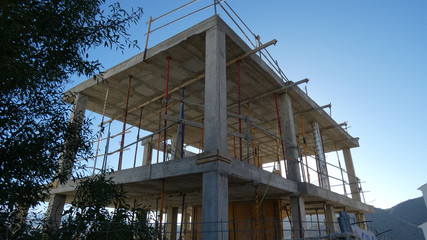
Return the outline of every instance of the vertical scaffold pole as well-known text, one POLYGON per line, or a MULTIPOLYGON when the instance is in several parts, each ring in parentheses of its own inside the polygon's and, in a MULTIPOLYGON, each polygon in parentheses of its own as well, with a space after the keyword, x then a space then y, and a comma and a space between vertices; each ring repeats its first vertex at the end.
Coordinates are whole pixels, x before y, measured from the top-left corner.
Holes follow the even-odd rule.
MULTIPOLYGON (((171 57, 168 56, 167 59, 167 68, 166 83, 165 102, 165 112, 164 127, 167 127, 167 121, 166 119, 168 103, 168 93, 169 81, 169 77, 170 61, 171 57)), ((164 153, 163 158, 163 162, 166 162, 167 156, 166 142, 167 140, 167 131, 165 128, 164 133, 164 138, 163 149, 164 153)))
MULTIPOLYGON (((139 140, 140 132, 141 123, 142 119, 143 107, 141 107, 140 116, 138 124, 138 130, 136 139, 137 141, 139 140)), ((138 145, 140 144, 136 143, 135 149, 134 162, 133 167, 134 169, 136 165, 136 161, 138 149, 138 145)))
POLYGON ((292 236, 290 237, 294 238, 294 233, 293 229, 294 229, 292 224, 291 215, 289 213, 287 206, 285 206, 285 209, 289 224, 290 224, 291 230, 291 234, 292 236))
POLYGON ((184 192, 182 201, 181 216, 181 225, 180 229, 179 240, 180 240, 184 239, 182 237, 183 227, 185 230, 186 223, 184 222, 185 208, 185 195, 186 195, 184 192))
POLYGON ((124 147, 125 136, 126 126, 128 111, 128 106, 130 94, 130 90, 131 86, 132 75, 129 75, 129 79, 127 95, 125 108, 124 115, 122 134, 121 142, 120 145, 120 149, 118 166, 118 170, 120 171, 122 167, 123 151, 124 151, 123 147, 124 147))
MULTIPOLYGON (((278 123, 280 137, 280 141, 282 149, 283 159, 284 159, 285 173, 286 178, 288 178, 287 168, 286 159, 284 144, 283 140, 283 136, 282 132, 280 116, 279 111, 277 99, 277 93, 274 93, 276 108, 278 123)), ((279 167, 280 165, 280 160, 279 162, 279 167)))
POLYGON ((163 239, 162 236, 162 227, 163 215, 164 199, 164 193, 165 183, 165 179, 162 179, 161 188, 161 200, 160 204, 159 219, 159 239, 163 239))
POLYGON ((149 36, 151 30, 152 16, 150 16, 149 23, 148 22, 149 26, 148 27, 146 40, 144 52, 143 59, 144 60, 146 59, 147 49, 148 44, 149 36))
MULTIPOLYGON (((185 126, 183 122, 181 125, 181 155, 180 155, 182 160, 183 156, 184 158, 184 128, 185 126)), ((182 102, 181 109, 181 119, 184 119, 184 102, 182 102)), ((182 88, 182 99, 184 99, 185 88, 182 88)))
POLYGON ((323 204, 324 215, 325 219, 326 230, 326 234, 329 234, 330 233, 329 226, 328 221, 329 223, 328 218, 331 216, 328 216, 326 208, 326 204, 323 204))
POLYGON ((107 102, 109 91, 109 87, 107 87, 106 93, 105 97, 103 110, 102 117, 101 121, 99 134, 97 144, 95 155, 94 165, 92 173, 92 175, 94 175, 96 167, 98 155, 99 147, 101 140, 102 133, 104 128, 104 121, 106 106, 107 106, 107 102))
POLYGON ((346 188, 345 183, 343 172, 342 166, 341 165, 339 156, 338 151, 337 145, 335 143, 334 145, 336 153, 339 166, 341 174, 343 186, 343 188, 345 196, 347 196, 347 192, 346 188))
MULTIPOLYGON (((318 177, 318 182, 320 187, 321 185, 321 180, 319 168, 319 163, 320 162, 316 161, 316 169, 318 177)), ((314 146, 314 155, 316 159, 317 151, 316 153, 316 149, 314 146)))
POLYGON ((111 133, 111 122, 110 120, 109 124, 107 137, 106 142, 104 156, 102 165, 101 172, 104 173, 106 169, 108 158, 109 145, 111 133))
MULTIPOLYGON (((201 135, 202 135, 201 138, 201 147, 200 149, 203 153, 204 145, 204 128, 202 128, 201 135)), ((204 124, 204 118, 202 118, 202 121, 201 119, 203 126, 204 124)))
MULTIPOLYGON (((160 141, 161 135, 160 130, 158 134, 157 145, 157 161, 155 162, 159 163, 159 159, 160 147, 160 141)), ((160 112, 159 113, 159 121, 158 126, 159 124, 159 131, 161 128, 161 112, 160 112)), ((162 108, 163 98, 160 98, 160 110, 161 111, 162 108)))
POLYGON ((235 136, 233 136, 233 144, 234 154, 234 158, 238 157, 236 155, 236 145, 235 136))
POLYGON ((305 172, 304 168, 303 164, 304 165, 301 152, 300 143, 299 136, 297 136, 298 152, 299 157, 300 161, 301 173, 302 173, 303 181, 306 182, 305 172))
POLYGON ((247 146, 247 161, 249 164, 250 160, 250 125, 249 118, 250 117, 246 116, 246 136, 247 140, 246 138, 247 146))
MULTIPOLYGON (((238 111, 239 119, 238 117, 239 129, 239 134, 243 133, 242 132, 241 127, 241 117, 240 119, 241 111, 241 83, 240 66, 240 61, 241 60, 237 61, 238 80, 238 111)), ((239 139, 240 155, 239 155, 241 162, 242 160, 242 139, 240 136, 239 139)))
MULTIPOLYGON (((254 166, 255 164, 258 168, 259 166, 259 155, 258 157, 259 151, 258 152, 257 150, 257 143, 255 131, 255 130, 256 129, 251 126, 249 126, 254 138, 254 140, 252 146, 252 147, 254 151, 254 166), (257 155, 257 151, 258 153, 257 155)), ((251 117, 250 104, 250 103, 247 104, 248 115, 249 119, 251 117)))
POLYGON ((318 209, 317 211, 317 209, 315 210, 317 219, 318 233, 320 237, 321 235, 320 220, 319 221, 318 209))
POLYGON ((255 185, 255 203, 256 207, 255 212, 255 240, 259 239, 258 238, 258 230, 259 226, 258 228, 259 220, 259 198, 258 189, 258 185, 259 184, 255 185))
POLYGON ((308 182, 309 184, 310 182, 310 178, 308 162, 307 155, 307 147, 305 135, 304 126, 303 115, 301 114, 300 116, 301 120, 302 136, 304 151, 305 155, 306 167, 308 182))

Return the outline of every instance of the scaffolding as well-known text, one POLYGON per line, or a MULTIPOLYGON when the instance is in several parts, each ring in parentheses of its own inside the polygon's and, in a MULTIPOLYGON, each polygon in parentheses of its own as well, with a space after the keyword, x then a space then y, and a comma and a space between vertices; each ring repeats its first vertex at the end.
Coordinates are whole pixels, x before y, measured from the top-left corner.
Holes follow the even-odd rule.
MULTIPOLYGON (((168 213, 179 214, 177 209, 181 206, 181 222, 188 223, 179 235, 183 239, 200 239, 199 233, 208 231, 210 223, 223 230, 230 239, 243 239, 238 234, 248 234, 256 239, 279 239, 323 236, 337 232, 336 212, 343 211, 355 213, 358 220, 363 221, 363 214, 374 209, 362 201, 364 198, 360 180, 355 174, 350 149, 358 146, 358 139, 351 136, 343 127, 347 123, 339 124, 324 110, 332 104, 320 106, 298 87, 302 84, 308 84, 308 79, 290 81, 267 49, 278 41, 272 40, 264 44, 225 1, 217 1, 197 10, 182 15, 171 21, 155 27, 156 23, 164 17, 196 2, 192 1, 158 17, 149 19, 144 52, 105 72, 103 81, 95 83, 92 78, 71 89, 64 99, 72 103, 76 93, 87 97, 87 110, 100 114, 99 131, 93 158, 77 160, 93 164, 91 174, 104 173, 112 168, 116 171, 110 175, 122 184, 133 200, 137 200, 147 205, 156 206, 152 213, 160 233, 164 232, 170 218, 168 213), (210 8, 215 8, 215 15, 159 44, 149 48, 149 36, 159 29, 166 27, 182 19, 210 8), (215 171, 214 180, 227 188, 226 209, 217 206, 228 220, 211 222, 205 220, 206 197, 207 181, 215 171), (240 32, 241 37, 218 16, 217 5, 228 16, 240 32), (212 76, 211 71, 215 71, 215 86, 219 89, 208 89, 206 85, 212 76), (211 50, 208 41, 215 42, 215 51, 211 50), (336 154, 336 164, 331 162, 331 154, 336 154), (210 66, 208 58, 214 59, 215 68, 210 66), (340 153, 344 157, 345 167, 341 164, 340 153), (212 143, 219 145, 212 151, 212 143), (290 236, 286 235, 287 223, 290 236), (318 220, 313 223, 313 215, 318 220)), ((64 195, 65 201, 72 196, 72 189, 60 186, 57 191, 64 195)))

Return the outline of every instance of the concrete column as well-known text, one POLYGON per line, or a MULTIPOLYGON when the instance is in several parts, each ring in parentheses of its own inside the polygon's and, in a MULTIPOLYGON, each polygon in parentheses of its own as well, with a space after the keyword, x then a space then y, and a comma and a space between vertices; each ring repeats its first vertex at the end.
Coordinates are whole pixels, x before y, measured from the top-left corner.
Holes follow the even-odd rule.
MULTIPOLYGON (((172 160, 176 158, 176 159, 180 159, 181 157, 181 146, 182 142, 181 135, 181 131, 177 131, 177 132, 174 132, 172 136, 172 144, 171 148, 172 150, 171 152, 172 156, 172 160), (175 133, 178 133, 178 137, 177 138, 177 134, 175 133)), ((179 128, 182 126, 178 125, 178 129, 179 128)))
MULTIPOLYGON (((299 168, 298 158, 299 156, 297 146, 297 141, 296 137, 292 106, 292 101, 288 94, 283 94, 278 96, 279 106, 280 106, 279 111, 281 118, 281 124, 283 127, 283 137, 287 140, 284 142, 285 146, 285 152, 287 160, 288 175, 288 179, 298 182, 301 182, 301 176, 299 168)), ((303 198, 298 196, 293 196, 290 198, 291 202, 291 209, 293 226, 294 236, 305 237, 304 229, 306 229, 306 221, 305 206, 303 198)))
POLYGON ((148 142, 144 142, 143 147, 144 147, 143 154, 143 161, 142 166, 149 165, 151 164, 152 155, 153 145, 151 141, 146 141, 148 142))
MULTIPOLYGON (((85 112, 87 103, 87 97, 80 93, 78 93, 75 98, 73 106, 70 115, 70 123, 74 125, 75 135, 71 138, 79 138, 80 136, 81 126, 83 122, 85 112)), ((65 149, 62 156, 59 161, 60 173, 66 173, 70 178, 72 167, 73 169, 74 160, 76 153, 73 147, 69 148, 68 146, 70 141, 73 141, 73 139, 65 139, 65 149)))
POLYGON ((214 27, 206 32, 206 47, 205 70, 205 92, 204 115, 204 151, 214 151, 221 150, 225 152, 227 151, 227 107, 226 103, 227 99, 226 78, 226 50, 225 33, 217 27, 214 27))
POLYGON ((357 179, 353 163, 351 152, 349 148, 342 149, 343 153, 348 177, 350 185, 351 194, 353 199, 357 201, 361 201, 359 185, 358 184, 358 179, 357 179))
POLYGON ((298 145, 295 132, 294 120, 293 116, 292 103, 291 99, 288 94, 283 94, 278 96, 279 106, 280 106, 279 111, 281 118, 281 124, 283 127, 283 136, 286 141, 284 141, 286 158, 287 158, 288 178, 289 179, 294 181, 301 182, 301 177, 298 160, 299 156, 297 147, 298 145))
POLYGON ((338 222, 337 219, 334 206, 332 205, 327 204, 326 207, 327 225, 329 229, 329 233, 331 234, 336 233, 339 231, 339 227, 337 223, 338 222))
POLYGON ((176 240, 177 238, 177 226, 178 208, 176 207, 172 207, 170 212, 168 212, 167 217, 166 236, 167 239, 172 240, 176 240))
POLYGON ((305 204, 303 198, 296 196, 292 196, 290 197, 291 215, 293 227, 293 235, 297 238, 302 238, 306 235, 304 229, 307 229, 306 224, 306 217, 305 204))
POLYGON ((187 206, 185 207, 184 216, 184 221, 181 226, 183 228, 182 231, 182 239, 186 239, 187 233, 191 234, 192 228, 191 224, 190 219, 192 215, 192 208, 191 206, 187 206))
POLYGON ((224 175, 215 171, 203 173, 202 203, 202 239, 211 240, 228 240, 228 178, 224 175))
MULTIPOLYGON (((52 194, 50 197, 49 204, 46 215, 46 218, 48 222, 47 227, 51 228, 55 228, 59 227, 62 215, 63 208, 65 203, 66 196, 58 194, 52 194)), ((87 97, 80 93, 78 93, 74 100, 74 104, 71 111, 70 118, 70 123, 75 124, 75 137, 80 137, 81 126, 83 122, 87 101, 87 97)), ((70 140, 66 139, 65 144, 65 149, 59 161, 59 173, 68 175, 70 177, 74 162, 74 160, 76 153, 71 146, 71 150, 68 146, 70 140)), ((53 184, 53 188, 57 188, 58 180, 53 184)))
POLYGON ((367 229, 366 221, 364 213, 356 213, 355 215, 357 223, 358 222, 359 222, 358 226, 362 229, 368 230, 367 229))
POLYGON ((319 126, 317 122, 313 122, 313 131, 314 139, 316 150, 316 161, 318 166, 320 179, 319 180, 320 187, 330 190, 330 185, 328 175, 326 160, 325 155, 323 150, 323 146, 321 138, 319 126))
POLYGON ((57 194, 53 194, 52 196, 51 194, 49 201, 49 205, 46 213, 47 227, 50 229, 58 229, 60 225, 63 209, 63 208, 65 204, 66 196, 64 195, 57 194))

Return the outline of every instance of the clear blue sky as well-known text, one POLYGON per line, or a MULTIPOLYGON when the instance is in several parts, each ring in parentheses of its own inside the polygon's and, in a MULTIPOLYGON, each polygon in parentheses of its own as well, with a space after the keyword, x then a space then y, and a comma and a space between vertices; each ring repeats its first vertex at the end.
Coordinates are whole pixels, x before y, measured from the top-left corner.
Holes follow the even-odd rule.
MULTIPOLYGON (((398 1, 394 0, 276 0, 266 1, 244 0, 228 0, 227 2, 256 34, 260 35, 263 43, 273 39, 278 39, 277 45, 269 48, 270 53, 276 58, 289 79, 296 81, 309 77, 308 94, 320 105, 332 103, 332 115, 337 122, 349 121, 349 133, 355 137, 360 137, 360 147, 352 150, 353 158, 357 174, 364 182, 363 186, 367 203, 382 208, 388 208, 400 202, 423 195, 417 188, 427 182, 427 153, 422 152, 427 146, 427 98, 425 94, 427 87, 427 0, 398 1)), ((143 22, 131 29, 132 37, 138 40, 143 49, 147 27, 145 23, 150 16, 156 17, 189 1, 160 0, 156 1, 121 1, 123 7, 140 6, 144 8, 143 22)), ((198 22, 213 14, 212 8, 150 35, 149 47, 198 22)), ((138 53, 141 50, 133 49, 127 50, 125 54, 104 49, 98 49, 92 52, 92 57, 100 58, 106 69, 138 53)), ((175 18, 194 9, 211 4, 214 0, 201 0, 171 17, 175 18)), ((220 16, 233 26, 224 12, 220 11, 220 16)), ((77 79, 76 84, 84 79, 77 79)))

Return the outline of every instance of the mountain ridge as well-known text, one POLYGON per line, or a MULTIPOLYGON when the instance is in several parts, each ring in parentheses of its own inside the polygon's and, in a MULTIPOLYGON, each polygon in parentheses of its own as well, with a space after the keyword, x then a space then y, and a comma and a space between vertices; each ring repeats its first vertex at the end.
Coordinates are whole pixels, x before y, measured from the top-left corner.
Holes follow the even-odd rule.
POLYGON ((391 229, 391 231, 386 235, 395 237, 397 239, 414 239, 425 240, 423 232, 418 226, 427 221, 427 209, 423 197, 410 199, 394 206, 388 209, 375 208, 376 213, 365 214, 365 217, 369 225, 375 229, 380 233, 391 229))

